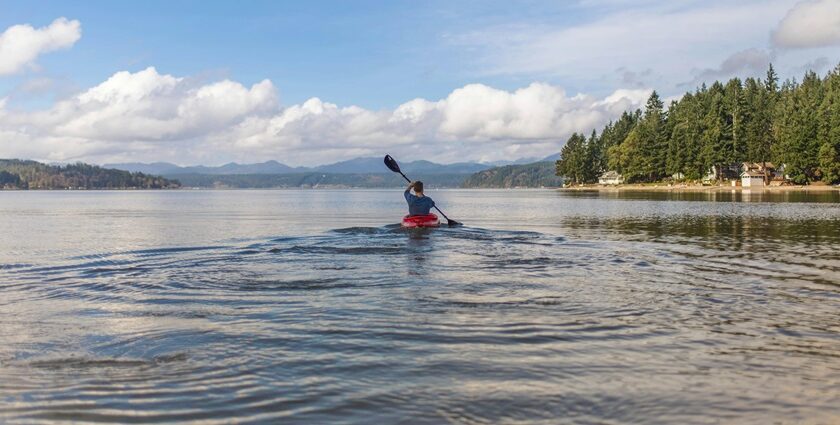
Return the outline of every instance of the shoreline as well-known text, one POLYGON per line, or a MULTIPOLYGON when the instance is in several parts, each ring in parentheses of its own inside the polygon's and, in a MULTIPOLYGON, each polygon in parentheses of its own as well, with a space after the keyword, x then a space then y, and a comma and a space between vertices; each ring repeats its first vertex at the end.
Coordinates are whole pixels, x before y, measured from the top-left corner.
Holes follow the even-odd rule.
POLYGON ((628 184, 626 185, 588 185, 560 188, 560 190, 571 191, 588 191, 609 192, 632 191, 695 192, 747 192, 751 193, 770 192, 817 192, 840 191, 840 187, 829 185, 809 185, 775 186, 745 187, 739 186, 713 186, 691 185, 680 184, 672 185, 665 184, 653 185, 628 184))
MULTIPOLYGON (((822 185, 758 187, 683 185, 647 185, 632 184, 628 185, 589 185, 566 187, 476 187, 469 188, 457 187, 434 187, 429 189, 438 190, 553 190, 581 192, 619 192, 623 191, 650 192, 746 192, 754 193, 767 192, 823 192, 840 191, 840 186, 822 185)), ((214 190, 219 191, 254 190, 378 190, 402 190, 404 187, 365 187, 325 186, 313 187, 303 186, 287 187, 279 186, 277 187, 191 187, 169 188, 101 188, 79 189, 50 189, 40 188, 36 189, 0 188, 0 192, 78 192, 99 191, 122 192, 159 191, 165 192, 178 191, 214 190)))

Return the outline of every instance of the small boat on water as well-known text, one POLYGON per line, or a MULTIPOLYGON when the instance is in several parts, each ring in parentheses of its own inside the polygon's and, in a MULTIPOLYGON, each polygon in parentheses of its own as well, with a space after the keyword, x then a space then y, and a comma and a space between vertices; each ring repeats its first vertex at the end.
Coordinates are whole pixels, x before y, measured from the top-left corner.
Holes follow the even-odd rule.
POLYGON ((402 219, 401 226, 405 228, 415 228, 422 227, 420 228, 431 227, 437 227, 440 225, 440 221, 437 215, 431 213, 424 215, 407 215, 402 219))

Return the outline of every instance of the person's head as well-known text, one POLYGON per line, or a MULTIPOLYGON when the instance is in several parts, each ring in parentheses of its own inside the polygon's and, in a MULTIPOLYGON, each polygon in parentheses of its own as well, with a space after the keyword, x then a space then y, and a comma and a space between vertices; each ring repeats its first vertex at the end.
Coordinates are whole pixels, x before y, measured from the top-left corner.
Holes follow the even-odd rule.
POLYGON ((420 181, 416 181, 414 184, 414 189, 415 193, 423 193, 423 182, 420 181))

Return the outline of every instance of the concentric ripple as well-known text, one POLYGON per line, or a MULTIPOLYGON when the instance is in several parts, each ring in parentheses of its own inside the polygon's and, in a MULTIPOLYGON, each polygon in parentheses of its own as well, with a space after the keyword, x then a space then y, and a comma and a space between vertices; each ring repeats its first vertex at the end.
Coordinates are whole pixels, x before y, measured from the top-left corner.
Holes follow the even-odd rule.
POLYGON ((773 225, 771 221, 668 215, 660 219, 565 216, 562 232, 495 230, 473 227, 405 231, 397 226, 354 226, 319 232, 226 240, 217 243, 75 253, 56 259, 23 258, 0 266, 0 423, 327 423, 572 423, 577 424, 838 423, 840 410, 840 231, 820 231, 836 221, 829 217, 773 225))

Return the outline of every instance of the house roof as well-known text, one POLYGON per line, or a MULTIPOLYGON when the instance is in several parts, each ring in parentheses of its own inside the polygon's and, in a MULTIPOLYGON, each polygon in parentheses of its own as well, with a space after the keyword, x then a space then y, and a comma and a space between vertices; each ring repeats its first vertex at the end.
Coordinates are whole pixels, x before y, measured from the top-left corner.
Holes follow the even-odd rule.
POLYGON ((600 178, 606 178, 604 179, 611 178, 621 178, 622 176, 618 172, 611 170, 601 175, 600 178))
MULTIPOLYGON (((742 168, 751 169, 761 169, 763 165, 759 162, 744 162, 742 166, 742 168)), ((773 163, 769 162, 765 162, 764 165, 767 169, 774 169, 776 168, 773 163)))
POLYGON ((759 172, 753 171, 746 171, 741 174, 741 177, 759 177, 763 178, 764 176, 764 174, 759 172))

